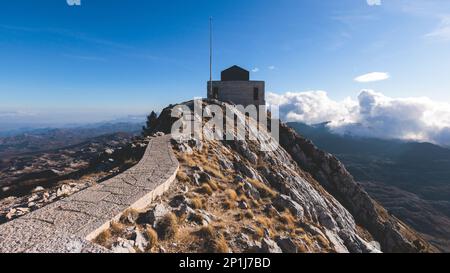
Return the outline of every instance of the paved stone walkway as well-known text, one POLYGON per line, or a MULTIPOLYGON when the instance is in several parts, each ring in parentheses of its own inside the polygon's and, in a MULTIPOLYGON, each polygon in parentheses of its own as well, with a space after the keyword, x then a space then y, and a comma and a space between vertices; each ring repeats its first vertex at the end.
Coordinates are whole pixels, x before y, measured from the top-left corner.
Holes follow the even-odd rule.
POLYGON ((0 253, 11 252, 66 253, 77 252, 108 252, 108 250, 89 242, 104 230, 108 228, 111 220, 116 219, 128 208, 143 209, 149 205, 155 198, 163 194, 175 179, 179 164, 170 146, 170 136, 162 136, 151 140, 141 161, 136 165, 125 172, 102 183, 79 192, 67 198, 51 204, 27 215, 0 226, 0 253))

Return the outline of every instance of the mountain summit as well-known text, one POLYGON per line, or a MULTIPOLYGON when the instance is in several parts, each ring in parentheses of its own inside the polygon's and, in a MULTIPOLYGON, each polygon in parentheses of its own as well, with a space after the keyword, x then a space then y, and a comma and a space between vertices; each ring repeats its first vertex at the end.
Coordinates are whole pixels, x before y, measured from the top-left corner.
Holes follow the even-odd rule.
MULTIPOLYGON (((374 252, 429 252, 435 250, 413 230, 390 214, 370 197, 334 156, 320 150, 285 124, 280 124, 280 145, 276 150, 261 149, 272 136, 266 131, 256 129, 257 123, 241 112, 235 111, 235 120, 248 121, 245 125, 246 137, 252 132, 258 132, 256 139, 234 140, 209 140, 196 138, 191 135, 172 137, 172 147, 180 164, 177 183, 157 202, 144 212, 135 212, 137 221, 132 221, 137 230, 145 230, 147 234, 159 235, 160 243, 152 245, 152 251, 185 252, 353 252, 359 253, 374 252), (150 221, 141 220, 150 214, 150 221)), ((154 120, 151 130, 153 134, 170 134, 177 119, 173 118, 173 112, 180 106, 194 110, 194 100, 164 109, 158 118, 154 120)), ((112 229, 106 237, 103 233, 97 241, 112 249, 121 244, 112 229)), ((204 100, 200 103, 205 111, 211 106, 225 108, 229 104, 213 100, 204 100)), ((183 122, 187 124, 195 120, 206 126, 208 120, 195 114, 183 122)), ((213 135, 221 132, 203 125, 203 131, 198 133, 213 135)), ((233 124, 225 123, 225 127, 233 124)))

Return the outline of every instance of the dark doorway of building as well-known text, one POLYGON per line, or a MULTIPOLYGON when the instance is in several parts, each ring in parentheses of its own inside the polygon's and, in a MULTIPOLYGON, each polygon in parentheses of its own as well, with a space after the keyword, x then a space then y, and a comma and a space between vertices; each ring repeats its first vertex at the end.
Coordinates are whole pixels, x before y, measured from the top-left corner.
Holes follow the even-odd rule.
POLYGON ((259 100, 259 89, 255 87, 254 89, 253 96, 255 101, 258 100, 259 100))

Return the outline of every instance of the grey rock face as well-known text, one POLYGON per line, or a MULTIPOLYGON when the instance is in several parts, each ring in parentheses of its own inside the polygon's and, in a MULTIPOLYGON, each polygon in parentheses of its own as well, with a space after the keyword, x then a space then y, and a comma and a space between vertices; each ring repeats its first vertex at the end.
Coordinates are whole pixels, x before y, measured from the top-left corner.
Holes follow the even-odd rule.
POLYGON ((199 184, 206 183, 210 181, 211 181, 212 178, 211 177, 208 173, 204 172, 199 172, 197 173, 198 175, 198 182, 199 184))
POLYGON ((243 175, 249 178, 254 179, 258 179, 259 177, 259 176, 255 170, 251 167, 246 165, 244 162, 240 161, 239 161, 235 163, 235 169, 239 170, 243 175))
POLYGON ((244 201, 242 201, 242 200, 238 202, 238 206, 239 208, 244 210, 249 208, 248 204, 244 201))
POLYGON ((175 212, 178 217, 185 216, 189 219, 190 218, 196 213, 194 209, 193 209, 189 206, 186 204, 182 204, 179 208, 175 210, 175 212))
POLYGON ((224 169, 232 169, 233 167, 232 161, 231 163, 226 157, 221 154, 218 154, 218 158, 220 166, 224 169))
POLYGON ((204 225, 208 225, 214 221, 217 220, 217 217, 214 215, 204 210, 199 209, 199 210, 196 211, 201 217, 203 220, 202 224, 204 225))
POLYGON ((234 242, 236 244, 242 249, 243 249, 247 251, 254 251, 256 247, 257 248, 260 248, 260 244, 259 246, 256 245, 258 244, 247 235, 243 233, 239 233, 235 239, 234 242))
POLYGON ((39 186, 35 188, 32 192, 33 193, 35 193, 45 191, 45 189, 41 186, 39 186))
MULTIPOLYGON (((399 230, 408 230, 404 225, 391 218, 383 219, 380 215, 382 211, 358 185, 354 182, 341 163, 333 157, 317 149, 309 142, 303 139, 286 127, 280 126, 280 146, 273 150, 269 149, 258 149, 258 147, 268 148, 271 137, 269 133, 263 130, 259 132, 256 122, 250 119, 250 123, 245 126, 246 133, 256 133, 256 140, 240 141, 223 141, 222 146, 234 151, 232 162, 235 171, 241 177, 235 177, 242 183, 251 179, 269 186, 281 194, 277 201, 280 207, 287 207, 298 217, 303 220, 304 229, 311 234, 321 236, 329 242, 329 247, 338 252, 373 252, 368 241, 360 236, 354 216, 358 219, 358 223, 363 225, 387 251, 417 251, 421 249, 416 244, 420 245, 422 241, 411 240, 399 230)), ((167 133, 169 132, 174 120, 170 117, 172 107, 164 109, 158 121, 158 128, 167 133)), ((182 146, 191 148, 200 146, 201 142, 194 140, 189 143, 190 137, 174 141, 175 148, 182 146)), ((270 251, 279 251, 279 245, 266 237, 261 246, 270 251)), ((225 108, 225 103, 205 99, 204 104, 212 104, 225 108)), ((247 119, 244 114, 236 110, 234 114, 239 122, 247 119)), ((257 194, 250 188, 243 191, 249 195, 257 194)), ((212 131, 206 130, 205 135, 215 135, 212 131)), ((193 108, 193 102, 183 103, 187 106, 193 108)), ((214 149, 214 153, 221 153, 218 149, 214 149)), ((200 119, 194 115, 193 119, 200 119)))
POLYGON ((71 187, 67 185, 64 185, 60 187, 57 191, 57 197, 66 196, 70 195, 72 193, 72 189, 71 187))
POLYGON ((134 241, 130 240, 127 240, 122 238, 118 238, 118 241, 112 246, 111 251, 114 253, 136 253, 136 251, 134 248, 134 241))
MULTIPOLYGON (((310 141, 305 139, 299 135, 292 129, 281 123, 280 134, 280 143, 285 150, 291 155, 294 160, 314 177, 324 188, 341 202, 345 207, 358 221, 363 226, 379 241, 383 250, 389 252, 422 252, 433 251, 431 246, 425 241, 415 232, 397 219, 391 216, 367 194, 348 172, 340 161, 333 156, 320 150, 310 141)), ((344 213, 328 213, 328 206, 321 206, 320 213, 316 215, 321 223, 331 229, 337 230, 341 228, 349 217, 344 213)), ((346 245, 350 250, 363 251, 372 251, 373 249, 369 247, 361 247, 359 239, 344 232, 340 232, 340 236, 344 239, 346 245), (349 241, 359 242, 355 245, 349 245, 349 241)))
POLYGON ((128 224, 135 224, 136 222, 139 218, 139 214, 137 213, 129 213, 125 215, 122 215, 121 219, 120 220, 128 224))
POLYGON ((264 253, 283 253, 282 249, 280 248, 276 242, 268 238, 264 238, 262 241, 261 246, 261 251, 264 253))
POLYGON ((243 141, 235 141, 236 149, 248 160, 253 164, 257 164, 258 158, 258 157, 255 153, 250 150, 247 144, 247 142, 243 141))
POLYGON ((161 203, 158 203, 153 209, 148 211, 144 216, 143 221, 153 226, 153 228, 156 228, 158 222, 166 215, 171 212, 171 209, 169 208, 165 205, 161 203))
POLYGON ((134 245, 140 252, 144 252, 147 247, 149 243, 145 236, 138 230, 134 230, 134 231, 131 238, 134 240, 134 245))
POLYGON ((201 184, 200 179, 200 175, 198 173, 194 173, 193 175, 194 183, 198 186, 202 185, 201 184))
MULTIPOLYGON (((256 140, 248 141, 222 141, 222 147, 232 150, 233 158, 232 163, 237 175, 234 182, 243 185, 242 190, 239 194, 244 193, 247 197, 256 198, 263 193, 247 182, 251 179, 270 187, 283 194, 272 202, 277 203, 281 212, 287 208, 299 219, 303 219, 307 226, 312 226, 311 231, 316 226, 320 226, 316 233, 331 241, 330 237, 337 239, 329 245, 336 251, 345 252, 351 249, 363 249, 359 246, 366 243, 360 236, 346 236, 346 234, 358 234, 356 223, 351 213, 347 210, 332 196, 326 193, 320 185, 305 173, 304 165, 297 163, 294 157, 281 147, 274 149, 258 149, 262 147, 267 148, 271 145, 266 143, 272 138, 269 133, 263 130, 259 132, 255 122, 251 120, 246 126, 246 133, 253 132, 256 136, 256 140)), ((162 113, 159 119, 159 126, 169 128, 172 123, 170 116, 172 109, 167 107, 162 113)), ((237 121, 245 121, 246 117, 243 113, 235 111, 237 121)), ((174 142, 175 147, 185 142, 191 138, 186 136, 183 140, 178 140, 174 142)), ((227 104, 211 101, 205 101, 204 103, 216 104, 222 107, 227 104)), ((277 250, 272 242, 266 241, 265 246, 273 246, 272 250, 277 250)), ((213 149, 214 154, 221 154, 220 149, 213 149)), ((222 154, 223 165, 227 164, 224 159, 226 155, 222 154)), ((183 104, 191 108, 193 102, 183 104)), ((206 131, 206 135, 212 135, 215 133, 206 131)), ((195 179, 200 184, 200 175, 195 179)))
POLYGON ((301 219, 303 218, 304 214, 303 207, 299 204, 297 202, 293 201, 291 197, 284 195, 279 195, 274 201, 273 203, 275 207, 281 211, 283 211, 287 208, 288 209, 296 216, 301 219))
POLYGON ((177 208, 184 204, 188 204, 189 201, 185 195, 177 195, 170 201, 169 205, 174 208, 177 208))
POLYGON ((283 253, 298 253, 298 250, 296 245, 292 239, 287 237, 277 237, 276 240, 277 245, 280 247, 283 253))
POLYGON ((201 150, 203 145, 201 141, 190 136, 188 137, 182 137, 172 138, 172 142, 177 149, 182 152, 187 154, 191 154, 196 150, 201 150))
POLYGON ((256 200, 258 200, 262 197, 261 196, 259 192, 253 185, 246 181, 245 180, 244 187, 244 192, 246 196, 252 198, 256 200))

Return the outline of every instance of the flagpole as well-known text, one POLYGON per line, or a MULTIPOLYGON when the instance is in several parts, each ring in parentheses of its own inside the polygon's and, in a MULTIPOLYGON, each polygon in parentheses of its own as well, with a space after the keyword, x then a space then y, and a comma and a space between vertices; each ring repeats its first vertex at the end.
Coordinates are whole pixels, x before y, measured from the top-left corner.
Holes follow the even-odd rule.
POLYGON ((212 36, 213 36, 212 30, 213 32, 212 25, 212 18, 211 16, 209 21, 210 35, 210 91, 210 96, 213 96, 212 78, 212 68, 213 56, 212 58, 213 52, 213 40, 212 36))

